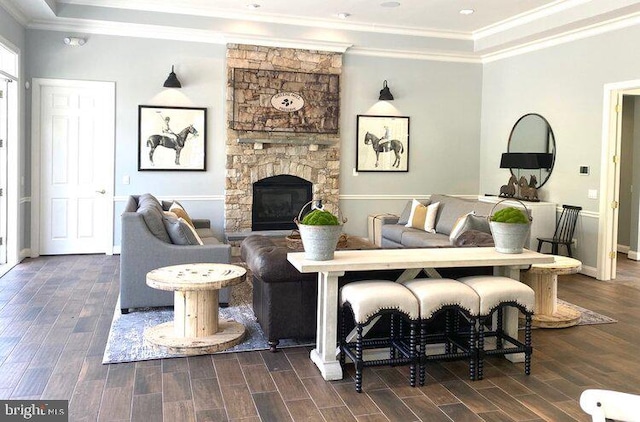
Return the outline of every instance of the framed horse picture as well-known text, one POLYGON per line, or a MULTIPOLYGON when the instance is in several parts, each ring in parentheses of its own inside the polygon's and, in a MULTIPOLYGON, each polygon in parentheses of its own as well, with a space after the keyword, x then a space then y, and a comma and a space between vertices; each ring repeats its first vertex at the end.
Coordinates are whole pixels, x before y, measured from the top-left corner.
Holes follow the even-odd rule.
POLYGON ((206 108, 174 107, 139 105, 138 171, 206 171, 206 108))
POLYGON ((403 116, 387 116, 357 115, 356 171, 361 172, 408 172, 409 158, 409 117, 403 116))

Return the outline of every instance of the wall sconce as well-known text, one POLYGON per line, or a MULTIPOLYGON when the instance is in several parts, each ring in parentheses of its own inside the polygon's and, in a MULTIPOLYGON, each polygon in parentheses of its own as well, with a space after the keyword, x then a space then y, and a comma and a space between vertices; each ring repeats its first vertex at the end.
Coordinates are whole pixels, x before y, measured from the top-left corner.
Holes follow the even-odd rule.
POLYGON ((65 45, 71 46, 75 47, 82 46, 86 43, 86 39, 78 37, 65 37, 63 40, 65 45))
POLYGON ((384 80, 383 84, 383 88, 384 89, 380 90, 379 100, 384 101, 389 101, 394 100, 394 98, 389 89, 387 85, 387 80, 384 80))
POLYGON ((174 67, 172 64, 172 68, 171 72, 165 82, 163 86, 167 88, 181 88, 182 86, 176 75, 174 71, 174 67))

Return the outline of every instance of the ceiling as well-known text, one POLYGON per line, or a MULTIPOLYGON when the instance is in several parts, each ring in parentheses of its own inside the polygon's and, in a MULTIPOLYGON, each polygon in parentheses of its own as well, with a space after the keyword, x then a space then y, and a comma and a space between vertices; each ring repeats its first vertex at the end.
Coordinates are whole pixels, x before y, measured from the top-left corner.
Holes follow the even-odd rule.
POLYGON ((569 36, 574 39, 580 33, 589 34, 635 24, 640 17, 640 0, 331 0, 21 0, 0 0, 0 5, 25 26, 36 29, 182 39, 203 42, 247 42, 279 44, 286 47, 298 43, 316 45, 319 49, 348 50, 359 54, 396 55, 420 55, 455 60, 480 60, 484 58, 569 36), (472 9, 474 13, 464 15, 459 12, 464 9, 472 9), (339 17, 340 12, 349 15, 344 19, 339 17))

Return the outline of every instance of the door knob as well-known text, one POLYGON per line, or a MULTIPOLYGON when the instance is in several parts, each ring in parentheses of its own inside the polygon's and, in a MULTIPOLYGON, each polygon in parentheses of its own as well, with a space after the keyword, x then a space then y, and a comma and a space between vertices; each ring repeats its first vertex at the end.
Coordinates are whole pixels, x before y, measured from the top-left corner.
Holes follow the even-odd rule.
POLYGON ((104 189, 100 189, 102 190, 97 190, 96 193, 103 194, 107 193, 106 192, 106 190, 104 189))

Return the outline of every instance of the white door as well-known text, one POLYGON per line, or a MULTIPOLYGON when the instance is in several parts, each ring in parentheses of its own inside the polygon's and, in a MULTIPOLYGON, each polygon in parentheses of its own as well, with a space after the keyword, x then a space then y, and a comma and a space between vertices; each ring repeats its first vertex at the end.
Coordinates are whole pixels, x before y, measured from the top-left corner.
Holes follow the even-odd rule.
POLYGON ((34 168, 34 180, 38 181, 35 191, 39 190, 38 221, 34 221, 37 234, 32 235, 32 249, 34 240, 40 254, 111 253, 113 238, 113 182, 114 152, 114 83, 34 79, 34 139, 36 143, 32 157, 38 166, 34 168))

